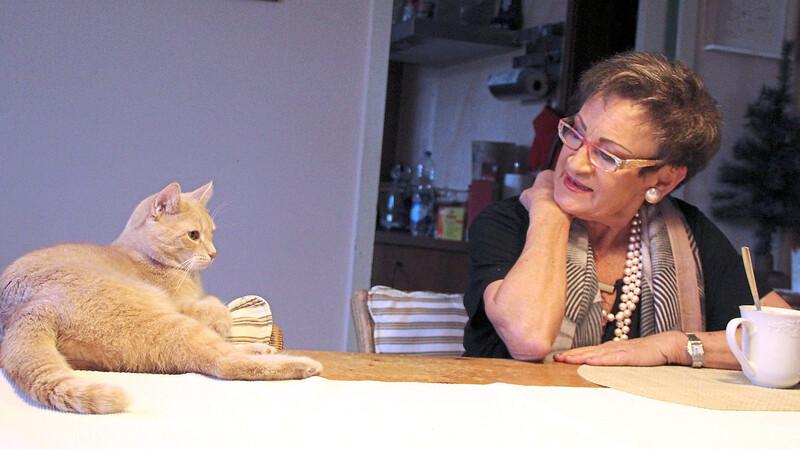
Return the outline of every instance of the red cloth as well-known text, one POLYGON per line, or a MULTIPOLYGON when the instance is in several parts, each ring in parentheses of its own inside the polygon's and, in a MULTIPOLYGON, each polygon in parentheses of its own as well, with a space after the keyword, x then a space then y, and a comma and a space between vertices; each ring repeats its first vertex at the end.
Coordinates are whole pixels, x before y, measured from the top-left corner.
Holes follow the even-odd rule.
POLYGON ((538 116, 532 122, 535 133, 529 155, 528 168, 531 172, 549 168, 555 165, 556 158, 554 152, 557 136, 558 124, 560 117, 549 105, 546 105, 538 116))

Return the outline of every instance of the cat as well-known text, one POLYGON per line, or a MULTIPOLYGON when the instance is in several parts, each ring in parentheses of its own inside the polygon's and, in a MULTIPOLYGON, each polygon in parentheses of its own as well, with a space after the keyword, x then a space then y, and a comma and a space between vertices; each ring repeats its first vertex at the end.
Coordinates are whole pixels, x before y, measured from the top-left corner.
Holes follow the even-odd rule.
POLYGON ((151 373, 198 373, 224 379, 254 380, 299 379, 321 374, 322 365, 310 358, 277 354, 273 347, 257 343, 235 346, 224 340, 231 328, 231 314, 218 298, 205 295, 198 272, 208 266, 217 254, 211 238, 215 223, 205 207, 214 189, 210 183, 190 193, 182 193, 179 183, 173 183, 142 201, 135 209, 119 237, 108 246, 89 244, 65 244, 31 252, 15 261, 0 274, 0 367, 17 387, 35 401, 47 407, 67 412, 106 414, 126 411, 132 400, 121 387, 84 380, 74 373, 74 369, 151 373))

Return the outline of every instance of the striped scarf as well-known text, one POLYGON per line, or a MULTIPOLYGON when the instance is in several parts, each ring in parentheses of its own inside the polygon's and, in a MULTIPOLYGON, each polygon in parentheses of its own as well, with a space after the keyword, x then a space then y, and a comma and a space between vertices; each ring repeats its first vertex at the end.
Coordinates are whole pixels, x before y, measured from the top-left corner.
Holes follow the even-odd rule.
MULTIPOLYGON (((644 336, 672 330, 697 331, 704 330, 704 283, 698 249, 692 233, 683 216, 668 197, 656 205, 646 203, 639 212, 642 219, 642 253, 644 277, 642 281, 639 307, 640 313, 640 335, 644 336)), ((567 249, 567 284, 566 309, 560 332, 551 350, 551 355, 571 348, 601 344, 605 322, 602 310, 602 303, 592 250, 590 246, 585 222, 573 219, 567 249)))

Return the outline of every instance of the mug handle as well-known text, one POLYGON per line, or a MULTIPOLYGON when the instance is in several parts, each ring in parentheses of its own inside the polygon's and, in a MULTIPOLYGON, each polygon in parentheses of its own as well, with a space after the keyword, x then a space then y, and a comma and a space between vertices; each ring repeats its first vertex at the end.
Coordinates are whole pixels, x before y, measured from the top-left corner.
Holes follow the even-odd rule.
POLYGON ((756 369, 752 362, 746 357, 740 348, 736 339, 736 330, 741 325, 743 329, 743 334, 742 339, 746 338, 747 327, 752 325, 752 322, 743 318, 734 318, 727 324, 726 331, 727 342, 733 354, 741 366, 744 373, 749 377, 756 377, 756 369))

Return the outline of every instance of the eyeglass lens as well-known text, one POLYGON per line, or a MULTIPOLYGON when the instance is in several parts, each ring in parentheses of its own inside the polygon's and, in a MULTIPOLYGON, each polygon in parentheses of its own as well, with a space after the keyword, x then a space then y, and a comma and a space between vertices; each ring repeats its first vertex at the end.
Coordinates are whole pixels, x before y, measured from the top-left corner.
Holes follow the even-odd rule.
POLYGON ((611 172, 617 170, 617 161, 609 154, 600 149, 595 145, 590 143, 567 123, 562 123, 560 135, 561 139, 565 146, 575 151, 579 149, 582 145, 586 145, 590 161, 594 166, 604 171, 611 172))

